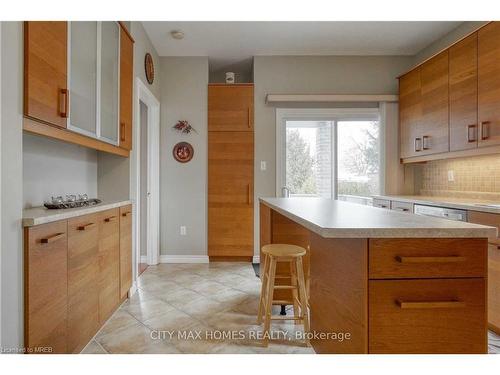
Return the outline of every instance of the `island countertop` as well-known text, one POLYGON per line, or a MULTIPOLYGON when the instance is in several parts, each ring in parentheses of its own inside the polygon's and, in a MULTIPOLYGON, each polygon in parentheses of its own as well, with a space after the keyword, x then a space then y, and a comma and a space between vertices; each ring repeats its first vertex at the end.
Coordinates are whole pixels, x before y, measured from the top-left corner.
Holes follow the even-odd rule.
POLYGON ((293 198, 260 198, 261 203, 319 235, 326 238, 461 238, 479 238, 496 237, 497 228, 469 223, 409 214, 364 205, 323 198, 305 198, 295 197, 293 198))

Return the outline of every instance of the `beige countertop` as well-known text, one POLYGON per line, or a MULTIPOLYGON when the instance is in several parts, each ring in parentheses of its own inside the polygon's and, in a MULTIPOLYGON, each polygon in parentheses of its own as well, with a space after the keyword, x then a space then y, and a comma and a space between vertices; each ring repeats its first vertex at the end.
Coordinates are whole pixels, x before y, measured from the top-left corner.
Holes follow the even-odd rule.
POLYGON ((36 207, 23 210, 23 216, 22 223, 24 227, 28 227, 68 219, 79 216, 98 212, 131 204, 131 200, 122 200, 118 201, 104 201, 97 205, 77 208, 61 209, 48 209, 44 207, 36 207))
POLYGON ((392 200, 406 202, 428 205, 476 211, 500 214, 500 201, 495 201, 464 198, 432 196, 416 195, 413 196, 409 195, 374 195, 373 198, 392 200), (496 207, 492 206, 487 205, 496 205, 496 207))
POLYGON ((274 210, 325 238, 410 238, 415 237, 422 238, 427 237, 469 238, 473 237, 478 238, 494 237, 496 233, 496 228, 474 224, 416 215, 410 215, 381 208, 322 198, 259 198, 261 202, 274 210))

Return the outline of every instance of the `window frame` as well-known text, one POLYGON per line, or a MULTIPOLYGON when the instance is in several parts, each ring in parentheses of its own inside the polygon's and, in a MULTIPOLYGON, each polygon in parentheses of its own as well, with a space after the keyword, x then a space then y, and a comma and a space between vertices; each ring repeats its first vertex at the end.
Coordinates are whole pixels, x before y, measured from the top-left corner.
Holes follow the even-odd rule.
POLYGON ((338 183, 337 136, 337 123, 340 121, 379 121, 380 134, 379 141, 379 160, 380 166, 379 181, 381 190, 380 194, 384 194, 385 178, 385 127, 382 121, 379 107, 372 108, 276 108, 276 181, 275 188, 277 197, 282 197, 282 189, 286 180, 286 168, 284 164, 286 161, 286 121, 328 121, 333 122, 332 131, 332 195, 331 199, 338 199, 337 187, 338 183))

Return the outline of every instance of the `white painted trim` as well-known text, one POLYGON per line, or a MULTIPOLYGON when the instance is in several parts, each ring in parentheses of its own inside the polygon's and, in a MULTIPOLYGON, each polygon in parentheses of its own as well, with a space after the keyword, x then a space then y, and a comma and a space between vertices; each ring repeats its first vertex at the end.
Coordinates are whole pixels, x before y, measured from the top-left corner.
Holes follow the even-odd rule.
MULTIPOLYGON (((3 212, 1 208, 2 208, 2 170, 1 166, 2 152, 1 142, 2 138, 2 115, 1 117, 2 111, 2 61, 3 57, 2 48, 2 32, 3 22, 0 22, 0 212, 3 212)), ((0 278, 0 348, 2 345, 2 284, 1 277, 0 278)), ((1 275, 2 263, 2 230, 3 220, 1 215, 0 218, 0 277, 1 275)))
POLYGON ((161 255, 160 258, 160 263, 209 263, 209 257, 204 255, 161 255))
MULTIPOLYGON (((354 118, 359 119, 371 119, 375 116, 380 117, 380 113, 379 108, 276 108, 276 183, 275 187, 276 191, 276 197, 282 197, 281 191, 284 184, 284 177, 283 162, 285 159, 285 136, 284 138, 286 120, 314 120, 337 121, 345 120, 354 118)), ((332 135, 334 143, 336 143, 336 129, 332 129, 332 135)), ((337 178, 335 168, 334 173, 334 178, 337 178)))
POLYGON ((147 255, 140 255, 140 263, 147 263, 147 255))
POLYGON ((136 280, 138 276, 138 263, 145 263, 152 265, 159 264, 159 208, 160 204, 159 195, 159 162, 160 116, 160 103, 143 82, 137 76, 134 83, 135 87, 134 98, 134 119, 133 136, 134 144, 131 153, 131 198, 135 203, 134 218, 133 245, 134 257, 135 261, 133 267, 133 279, 136 280), (141 137, 140 126, 140 104, 141 100, 148 108, 148 172, 148 189, 150 193, 147 205, 148 217, 146 259, 142 258, 140 251, 141 210, 140 199, 141 194, 140 181, 141 171, 140 158, 141 152, 140 141, 141 137))
POLYGON ((374 94, 376 95, 368 94, 355 95, 337 94, 266 94, 266 103, 293 102, 397 102, 399 98, 398 95, 374 94))
POLYGON ((128 295, 129 298, 134 295, 137 291, 138 288, 137 285, 136 281, 134 280, 132 284, 132 285, 129 290, 128 295))
POLYGON ((254 255, 252 259, 252 263, 256 263, 259 264, 260 262, 260 255, 254 255))

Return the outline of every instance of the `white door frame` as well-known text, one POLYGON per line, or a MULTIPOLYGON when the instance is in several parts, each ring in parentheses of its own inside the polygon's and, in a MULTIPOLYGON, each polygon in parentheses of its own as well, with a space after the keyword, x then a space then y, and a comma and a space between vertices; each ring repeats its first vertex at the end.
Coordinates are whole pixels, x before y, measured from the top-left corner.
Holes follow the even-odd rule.
MULTIPOLYGON (((310 120, 339 121, 353 118, 358 119, 371 119, 375 116, 380 118, 380 112, 378 107, 372 108, 276 108, 276 191, 276 197, 281 197, 285 179, 283 165, 285 158, 285 144, 286 120, 301 120, 305 121, 310 120)), ((337 163, 333 161, 332 169, 332 174, 335 182, 337 178, 337 163)), ((332 132, 332 145, 336 150, 336 144, 337 140, 335 127, 332 132)), ((336 187, 332 187, 333 197, 331 198, 337 199, 337 194, 336 187)), ((384 134, 381 134, 381 138, 384 138, 384 134)), ((383 165, 381 165, 381 170, 383 169, 383 165)))
POLYGON ((138 265, 140 262, 140 249, 141 209, 145 209, 140 205, 141 189, 140 185, 141 177, 141 171, 140 154, 141 156, 140 102, 143 102, 147 107, 148 145, 148 156, 147 179, 148 190, 147 203, 147 215, 148 223, 146 232, 147 254, 147 261, 148 265, 154 265, 159 263, 159 250, 160 246, 159 237, 159 207, 160 203, 159 194, 159 164, 160 158, 159 151, 160 129, 160 103, 145 84, 137 77, 135 83, 136 90, 134 104, 135 115, 134 140, 134 145, 132 153, 132 161, 133 167, 131 175, 131 183, 132 187, 131 192, 132 199, 135 203, 135 225, 134 248, 135 254, 134 281, 138 275, 138 265))

